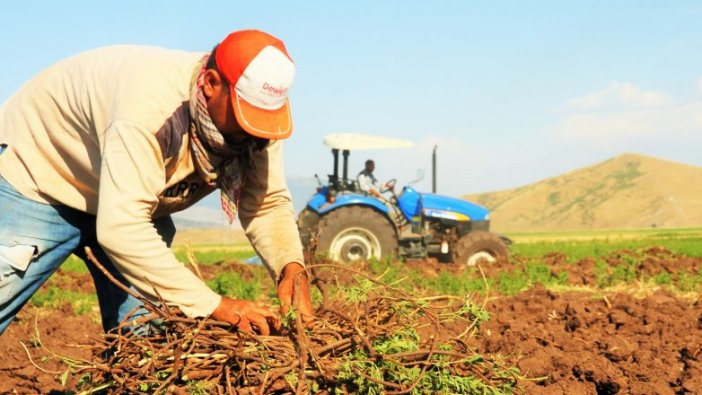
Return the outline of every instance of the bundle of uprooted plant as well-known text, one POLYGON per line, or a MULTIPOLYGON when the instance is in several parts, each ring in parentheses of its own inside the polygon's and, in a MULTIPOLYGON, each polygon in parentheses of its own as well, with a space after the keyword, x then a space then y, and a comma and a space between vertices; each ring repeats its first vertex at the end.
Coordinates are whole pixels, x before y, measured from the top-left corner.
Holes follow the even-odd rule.
POLYGON ((470 349, 466 341, 480 324, 489 317, 482 305, 476 304, 468 297, 462 299, 450 296, 416 296, 406 291, 346 266, 314 263, 308 266, 312 284, 317 286, 320 302, 312 323, 304 324, 293 310, 283 318, 282 330, 277 335, 265 336, 238 332, 229 324, 208 319, 188 319, 175 309, 142 299, 151 315, 140 318, 142 323, 150 319, 149 332, 107 333, 102 350, 89 365, 74 368, 74 373, 82 376, 77 388, 85 393, 101 390, 119 393, 163 393, 306 394, 310 393, 331 394, 362 393, 372 394, 477 393, 511 393, 517 382, 517 370, 503 364, 498 357, 480 355, 470 349))

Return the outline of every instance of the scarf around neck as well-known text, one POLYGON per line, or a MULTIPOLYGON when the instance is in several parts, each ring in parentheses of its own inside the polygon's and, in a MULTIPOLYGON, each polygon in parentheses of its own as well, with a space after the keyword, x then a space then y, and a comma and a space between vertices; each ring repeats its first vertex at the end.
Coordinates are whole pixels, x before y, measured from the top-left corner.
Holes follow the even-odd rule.
POLYGON ((200 61, 200 66, 196 68, 194 80, 191 84, 190 106, 191 122, 189 134, 192 143, 191 148, 194 163, 199 174, 208 185, 215 186, 221 190, 221 203, 231 225, 237 214, 241 191, 245 183, 245 172, 254 170, 253 156, 254 150, 263 148, 264 142, 250 137, 234 147, 227 143, 212 121, 208 113, 206 101, 202 88, 204 84, 204 75, 209 54, 200 61))

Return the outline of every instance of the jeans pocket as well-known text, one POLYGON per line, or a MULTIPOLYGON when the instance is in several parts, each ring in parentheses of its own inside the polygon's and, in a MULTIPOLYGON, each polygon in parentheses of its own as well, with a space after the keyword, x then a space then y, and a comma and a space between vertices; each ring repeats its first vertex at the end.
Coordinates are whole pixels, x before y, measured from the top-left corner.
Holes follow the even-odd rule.
POLYGON ((24 245, 20 244, 11 246, 0 245, 0 305, 3 305, 13 298, 18 289, 17 285, 21 280, 21 274, 25 271, 36 254, 36 247, 31 245, 24 245))

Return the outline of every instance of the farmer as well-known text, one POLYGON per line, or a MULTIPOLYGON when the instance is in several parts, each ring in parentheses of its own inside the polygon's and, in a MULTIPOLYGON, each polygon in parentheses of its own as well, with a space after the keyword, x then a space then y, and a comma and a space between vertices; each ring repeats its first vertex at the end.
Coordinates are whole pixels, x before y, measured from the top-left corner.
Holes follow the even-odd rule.
POLYGON ((373 160, 369 159, 365 163, 365 167, 357 176, 357 180, 361 191, 365 192, 377 198, 381 198, 380 189, 377 184, 377 180, 373 174, 375 168, 375 164, 373 160))
POLYGON ((166 303, 179 307, 188 317, 210 317, 231 323, 241 330, 266 334, 279 322, 276 315, 256 303, 219 296, 177 260, 169 248, 176 230, 169 214, 185 209, 216 189, 220 189, 222 206, 230 222, 238 215, 249 239, 276 282, 284 313, 297 299, 304 319, 310 320, 313 313, 303 265, 302 249, 284 176, 282 142, 292 131, 288 94, 296 69, 283 43, 267 33, 251 30, 230 33, 209 55, 151 47, 113 46, 87 51, 55 64, 27 83, 0 107, 0 334, 27 301, 71 253, 85 259, 96 286, 104 330, 112 330, 140 303, 111 283, 85 256, 85 246, 90 247, 100 262, 121 281, 148 298, 157 301, 156 290, 166 303), (297 273, 304 278, 294 288, 297 273))

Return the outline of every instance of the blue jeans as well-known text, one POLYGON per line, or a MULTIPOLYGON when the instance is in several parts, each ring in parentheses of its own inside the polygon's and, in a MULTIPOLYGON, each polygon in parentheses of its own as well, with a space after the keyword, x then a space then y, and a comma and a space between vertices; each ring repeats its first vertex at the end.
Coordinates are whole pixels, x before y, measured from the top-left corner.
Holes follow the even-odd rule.
MULTIPOLYGON (((4 331, 21 308, 58 267, 73 253, 85 261, 93 279, 97 292, 103 327, 106 332, 118 327, 119 323, 134 309, 142 305, 139 301, 117 287, 91 262, 87 260, 84 251, 85 247, 90 247, 98 261, 114 276, 130 288, 134 289, 118 271, 98 243, 96 237, 95 216, 61 205, 52 205, 40 203, 26 198, 0 176, 0 334, 4 331)), ((172 219, 168 216, 152 221, 164 240, 169 246, 175 234, 175 228, 172 219)), ((5 147, 0 145, 0 156, 5 147)))

